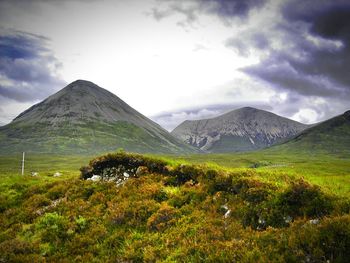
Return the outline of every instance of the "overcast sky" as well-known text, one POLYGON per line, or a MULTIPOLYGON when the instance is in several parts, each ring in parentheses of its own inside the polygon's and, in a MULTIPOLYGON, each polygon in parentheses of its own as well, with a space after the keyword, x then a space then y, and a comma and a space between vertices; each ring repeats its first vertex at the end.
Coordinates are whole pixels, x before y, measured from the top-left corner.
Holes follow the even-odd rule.
POLYGON ((134 108, 169 130, 185 120, 211 117, 244 106, 258 107, 304 123, 318 122, 342 113, 350 108, 350 0, 146 0, 64 0, 0 0, 0 124, 8 123, 22 111, 57 91, 76 79, 87 79, 114 93, 134 108))

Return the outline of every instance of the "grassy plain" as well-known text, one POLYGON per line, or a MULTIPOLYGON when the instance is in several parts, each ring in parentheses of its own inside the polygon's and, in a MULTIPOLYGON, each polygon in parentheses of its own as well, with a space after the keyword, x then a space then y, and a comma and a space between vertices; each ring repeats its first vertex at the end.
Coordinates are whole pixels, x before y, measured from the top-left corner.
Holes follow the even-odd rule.
POLYGON ((199 155, 175 156, 170 158, 179 161, 184 161, 196 164, 206 164, 231 170, 251 169, 252 167, 263 178, 270 180, 274 180, 281 181, 301 177, 310 182, 320 186, 325 190, 343 196, 350 196, 350 155, 346 156, 340 156, 325 154, 316 154, 312 155, 307 153, 290 154, 267 151, 252 152, 229 154, 209 154, 199 155))
MULTIPOLYGON (((280 182, 281 183, 298 178, 303 178, 311 183, 318 185, 326 191, 342 196, 350 197, 350 156, 340 156, 325 154, 315 154, 313 155, 305 153, 293 154, 280 153, 268 151, 226 154, 208 154, 176 155, 148 155, 158 158, 166 160, 171 163, 176 164, 200 164, 219 169, 223 169, 229 171, 236 171, 253 170, 258 173, 261 178, 270 181, 280 182)), ((39 177, 30 179, 43 181, 60 180, 70 178, 77 178, 80 173, 79 168, 87 164, 95 156, 89 155, 59 155, 27 154, 25 160, 25 174, 29 175, 33 172, 38 172, 39 177), (64 176, 57 178, 51 178, 55 172, 60 172, 64 176)), ((21 180, 21 166, 22 154, 7 156, 0 156, 0 179, 2 183, 5 181, 21 180)))

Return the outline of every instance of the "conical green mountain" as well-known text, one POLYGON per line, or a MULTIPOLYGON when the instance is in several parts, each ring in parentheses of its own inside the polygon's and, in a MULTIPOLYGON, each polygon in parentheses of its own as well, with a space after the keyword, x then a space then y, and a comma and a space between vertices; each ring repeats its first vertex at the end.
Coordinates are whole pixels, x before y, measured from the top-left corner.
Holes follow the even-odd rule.
POLYGON ((310 128, 305 130, 295 137, 288 141, 280 145, 275 146, 270 148, 269 151, 288 152, 307 152, 311 154, 325 153, 328 154, 346 154, 346 155, 350 154, 350 111, 347 111, 343 114, 335 117, 318 124, 310 128))
POLYGON ((180 153, 193 152, 192 148, 175 138, 158 125, 135 110, 115 95, 91 82, 81 80, 77 80, 43 101, 33 106, 19 115, 9 124, 0 128, 0 153, 5 154, 22 151, 31 152, 70 153, 97 153, 111 151, 122 148, 128 151, 158 153, 180 153))

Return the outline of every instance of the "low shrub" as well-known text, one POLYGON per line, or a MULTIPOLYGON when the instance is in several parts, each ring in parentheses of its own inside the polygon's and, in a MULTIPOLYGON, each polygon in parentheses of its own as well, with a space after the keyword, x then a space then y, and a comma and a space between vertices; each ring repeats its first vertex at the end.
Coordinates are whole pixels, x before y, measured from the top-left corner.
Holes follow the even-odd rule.
POLYGON ((48 190, 47 195, 51 200, 55 200, 64 197, 67 190, 67 186, 63 183, 58 183, 48 190))
POLYGON ((152 231, 163 231, 167 228, 175 224, 176 223, 176 219, 179 215, 179 211, 175 208, 167 204, 168 203, 163 203, 157 212, 156 212, 148 219, 147 224, 148 229, 152 231))
POLYGON ((41 234, 41 239, 45 242, 55 243, 56 242, 61 240, 64 241, 68 236, 69 222, 67 218, 54 212, 52 213, 47 213, 39 219, 36 225, 37 230, 39 230, 41 234))
MULTIPOLYGON (((273 196, 269 191, 269 198, 265 198, 267 194, 263 191, 262 197, 260 192, 257 196, 259 201, 258 204, 253 205, 249 205, 243 208, 242 217, 242 221, 245 226, 250 226, 256 229, 264 229, 269 226, 278 227, 286 227, 294 220, 298 218, 320 218, 331 213, 334 208, 334 203, 332 198, 321 191, 319 187, 310 184, 301 179, 300 179, 293 183, 282 192, 275 191, 273 196)), ((246 199, 247 191, 243 191, 243 198, 246 199)), ((249 199, 253 196, 249 196, 249 199)))
POLYGON ((205 174, 202 168, 195 165, 186 165, 182 164, 174 167, 169 173, 170 178, 167 179, 166 184, 168 185, 177 186, 182 185, 188 181, 192 181, 194 184, 199 182, 198 181, 199 177, 204 175, 205 174))
POLYGON ((298 217, 302 216, 311 217, 321 217, 330 213, 333 209, 333 203, 331 197, 322 192, 319 186, 311 185, 302 179, 300 179, 295 182, 292 182, 290 187, 277 196, 274 206, 281 212, 286 215, 289 215, 293 217, 298 217))

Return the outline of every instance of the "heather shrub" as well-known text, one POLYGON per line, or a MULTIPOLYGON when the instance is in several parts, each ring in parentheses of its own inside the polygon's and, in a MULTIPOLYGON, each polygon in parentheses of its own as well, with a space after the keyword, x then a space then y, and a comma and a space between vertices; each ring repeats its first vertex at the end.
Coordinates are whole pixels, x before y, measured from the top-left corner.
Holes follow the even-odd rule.
MULTIPOLYGON (((268 226, 279 227, 286 227, 294 220, 298 218, 320 218, 331 213, 333 211, 334 207, 333 199, 321 191, 319 187, 311 185, 303 180, 302 179, 292 182, 290 186, 283 191, 275 191, 273 196, 270 192, 262 192, 264 198, 261 200, 261 191, 259 190, 258 200, 259 200, 258 204, 250 204, 242 209, 242 221, 245 226, 250 226, 256 229, 264 229, 268 226)), ((243 195, 243 198, 246 199, 246 190, 243 195)))
POLYGON ((162 231, 176 223, 176 218, 178 218, 179 214, 179 213, 177 209, 168 205, 167 203, 163 203, 160 207, 157 212, 156 212, 151 216, 149 218, 147 222, 147 226, 149 230, 154 231, 162 231))
POLYGON ((131 174, 121 185, 111 178, 99 181, 48 177, 27 179, 11 186, 1 185, 4 190, 0 195, 0 245, 0 262, 328 262, 348 262, 350 247, 350 202, 344 198, 328 195, 318 187, 301 180, 277 174, 261 174, 253 169, 234 169, 230 171, 201 165, 178 165, 135 154, 119 153, 96 158, 82 171, 82 179, 100 171, 105 178, 123 171, 131 174), (278 175, 279 180, 277 185, 274 180, 278 175))
POLYGON ((59 183, 50 188, 47 193, 48 198, 51 198, 49 199, 54 200, 64 197, 67 190, 67 186, 65 184, 61 183, 59 183))
POLYGON ((274 204, 278 210, 284 214, 287 214, 294 217, 302 216, 311 217, 321 217, 330 213, 333 208, 333 204, 331 198, 321 191, 321 190, 318 186, 312 185, 301 179, 294 182, 292 182, 290 187, 277 196, 276 200, 274 204))
POLYGON ((47 213, 39 219, 36 225, 37 231, 38 229, 41 233, 41 239, 45 242, 49 242, 54 243, 60 240, 64 240, 68 237, 68 233, 67 233, 69 226, 69 222, 67 218, 54 212, 52 213, 47 213))

